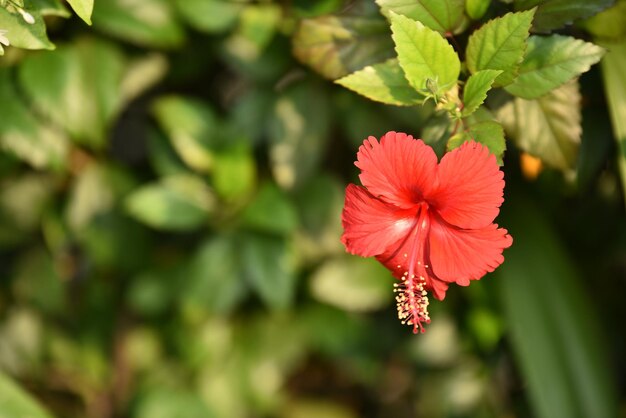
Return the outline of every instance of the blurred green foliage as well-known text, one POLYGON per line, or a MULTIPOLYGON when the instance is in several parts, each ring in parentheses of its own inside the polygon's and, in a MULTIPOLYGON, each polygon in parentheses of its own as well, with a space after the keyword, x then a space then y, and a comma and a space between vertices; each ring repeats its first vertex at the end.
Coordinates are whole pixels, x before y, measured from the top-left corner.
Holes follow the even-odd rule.
POLYGON ((626 410, 625 347, 626 227, 624 208, 626 173, 625 1, 602 1, 368 0, 357 1, 97 0, 0 0, 0 30, 6 30, 10 46, 2 45, 0 67, 0 418, 319 417, 468 417, 611 418, 626 410), (343 188, 356 179, 355 152, 364 138, 395 130, 422 137, 441 154, 465 140, 432 105, 392 107, 369 101, 329 81, 363 69, 373 96, 412 105, 423 101, 398 71, 388 17, 403 7, 405 15, 463 44, 484 22, 509 12, 536 9, 530 52, 549 49, 568 75, 537 86, 540 98, 523 83, 546 74, 530 60, 521 65, 526 78, 488 96, 489 110, 480 105, 501 70, 480 70, 468 80, 463 99, 472 105, 462 116, 471 122, 470 135, 494 139, 498 154, 508 145, 503 161, 507 184, 501 222, 515 239, 500 270, 467 288, 453 287, 444 302, 431 303, 432 323, 424 335, 415 336, 395 319, 391 275, 376 262, 347 255, 340 241, 343 188), (543 96, 586 68, 601 54, 589 43, 562 39, 571 34, 600 44, 608 50, 599 68, 543 96), (563 42, 580 55, 559 56, 563 42), (532 171, 528 154, 546 167, 532 171), (29 24, 16 7, 32 15, 29 24), (560 35, 539 37, 556 28, 560 35))

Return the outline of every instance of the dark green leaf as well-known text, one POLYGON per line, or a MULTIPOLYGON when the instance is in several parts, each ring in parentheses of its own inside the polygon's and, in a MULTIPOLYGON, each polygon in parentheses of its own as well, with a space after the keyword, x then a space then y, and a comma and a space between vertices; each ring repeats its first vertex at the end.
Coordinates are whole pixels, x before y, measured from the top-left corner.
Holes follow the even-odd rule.
POLYGON ((184 41, 185 35, 181 26, 175 18, 172 8, 168 0, 146 0, 130 2, 123 0, 96 1, 92 18, 94 27, 127 41, 143 46, 169 48, 178 46, 184 41))
POLYGON ((207 221, 214 204, 214 198, 211 192, 201 179, 192 175, 179 175, 166 178, 159 182, 145 185, 133 192, 126 200, 126 207, 129 213, 139 220, 157 229, 172 230, 188 230, 197 228, 207 221))
POLYGON ((504 72, 495 80, 494 86, 503 86, 509 84, 516 78, 519 66, 522 62, 531 24, 533 20, 534 10, 524 12, 510 13, 503 16, 489 21, 471 35, 469 39, 466 52, 467 66, 472 74, 485 69, 500 70, 504 72))
POLYGON ((484 101, 494 81, 502 71, 496 70, 483 70, 477 72, 469 77, 464 88, 463 95, 463 102, 464 106, 462 112, 464 117, 472 114, 484 101))
POLYGON ((456 84, 460 71, 460 62, 458 56, 451 45, 438 33, 420 23, 403 16, 392 14, 391 21, 392 36, 395 43, 399 62, 410 85, 419 91, 426 89, 428 80, 435 80, 438 87, 438 92, 444 92, 450 89, 456 84))
POLYGON ((484 121, 472 125, 465 131, 455 135, 450 138, 447 144, 448 151, 452 150, 459 147, 466 141, 473 140, 486 146, 496 157, 498 164, 502 165, 502 159, 506 146, 503 128, 498 122, 492 121, 484 121))
POLYGON ((538 98, 584 72, 588 71, 590 66, 598 62, 604 54, 604 49, 596 45, 569 37, 558 35, 554 35, 547 37, 531 36, 528 40, 528 46, 524 60, 519 69, 519 75, 515 81, 506 87, 507 91, 513 95, 527 99, 538 98))
POLYGON ((577 83, 570 82, 536 100, 526 100, 519 98, 509 101, 496 110, 497 118, 503 125, 509 137, 513 139, 518 147, 540 158, 549 165, 565 170, 572 168, 576 162, 581 133, 580 95, 577 83))
POLYGON ((571 24, 574 20, 591 16, 603 10, 611 5, 614 0, 595 0, 591 1, 587 0, 515 0, 514 5, 516 10, 527 10, 537 6, 536 18, 533 23, 533 29, 540 32, 546 32, 563 27, 567 24, 571 24))
POLYGON ((105 144, 107 131, 121 104, 121 97, 119 89, 124 63, 124 59, 119 50, 110 44, 100 41, 84 40, 71 46, 63 46, 53 53, 43 53, 28 57, 20 67, 19 77, 22 87, 26 91, 38 110, 66 129, 72 138, 78 142, 96 148, 102 148, 105 144))
POLYGON ((60 0, 30 0, 30 2, 32 9, 37 10, 43 16, 52 16, 69 17, 70 13, 69 11, 60 0))
POLYGON ((318 18, 302 20, 293 38, 295 56, 302 62, 312 68, 325 77, 331 79, 336 79, 367 66, 392 57, 392 44, 387 23, 383 19, 376 18, 349 16, 344 17, 332 16, 323 16, 318 18))
POLYGON ((368 66, 363 69, 337 80, 336 83, 341 85, 372 100, 388 104, 409 106, 419 104, 424 101, 424 97, 416 92, 409 84, 402 70, 398 64, 397 59, 392 59, 382 63, 368 66))
POLYGON ((464 5, 464 0, 376 0, 376 3, 380 6, 382 14, 391 19, 391 12, 405 16, 413 20, 418 21, 427 27, 443 34, 455 31, 463 23, 464 5))
POLYGON ((275 310, 284 310, 290 306, 294 298, 296 282, 296 275, 295 262, 293 250, 289 242, 282 238, 247 234, 243 238, 242 259, 246 276, 251 286, 268 307, 275 310))
POLYGON ((254 199, 245 210, 242 216, 243 224, 256 230, 280 234, 288 234, 294 230, 298 224, 297 213, 293 205, 284 192, 271 183, 265 183, 261 188, 254 199))
POLYGON ((543 418, 565 417, 572 418, 594 417, 608 418, 617 416, 615 394, 611 379, 610 367, 604 350, 603 339, 599 332, 601 327, 581 277, 577 274, 576 261, 570 259, 552 227, 544 218, 542 210, 526 201, 517 199, 510 205, 511 215, 505 223, 509 225, 514 239, 513 246, 504 252, 506 260, 496 272, 497 280, 501 287, 501 295, 512 345, 521 371, 527 383, 528 391, 536 416, 543 418))

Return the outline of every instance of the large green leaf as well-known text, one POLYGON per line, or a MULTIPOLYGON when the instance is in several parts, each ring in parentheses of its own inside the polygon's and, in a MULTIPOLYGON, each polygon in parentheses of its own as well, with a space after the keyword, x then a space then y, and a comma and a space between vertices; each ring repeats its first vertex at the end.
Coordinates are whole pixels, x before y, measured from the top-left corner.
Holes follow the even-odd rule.
POLYGON ((174 3, 178 11, 181 15, 190 25, 199 30, 210 33, 221 32, 227 30, 234 25, 243 5, 242 3, 234 2, 227 0, 175 0, 174 3))
POLYGON ((382 12, 386 17, 391 18, 391 12, 405 16, 413 20, 419 21, 424 25, 434 30, 443 34, 452 32, 460 26, 463 21, 464 9, 465 0, 375 0, 380 7, 382 12))
POLYGON ((178 46, 184 41, 185 35, 182 27, 176 19, 176 15, 169 0, 108 0, 104 1, 100 0, 95 2, 92 19, 94 27, 124 40, 143 46, 170 48, 178 46))
POLYGON ((276 310, 284 310, 290 306, 294 298, 297 275, 293 249, 290 242, 283 238, 253 234, 246 234, 243 238, 241 255, 246 277, 252 287, 267 306, 276 310))
POLYGON ((409 84, 403 72, 398 63, 397 59, 392 59, 382 63, 373 65, 346 76, 335 82, 372 100, 388 104, 409 106, 419 104, 424 101, 424 97, 415 91, 409 84))
POLYGON ((523 59, 530 28, 533 18, 534 10, 524 12, 510 13, 503 16, 489 21, 471 35, 469 39, 466 52, 467 66, 472 74, 485 69, 500 70, 504 72, 496 80, 493 86, 503 86, 511 83, 517 75, 518 69, 523 59))
POLYGON ((211 192, 200 178, 190 175, 179 175, 166 178, 157 183, 149 183, 134 191, 126 200, 126 208, 133 217, 157 229, 170 230, 188 230, 197 228, 207 221, 214 205, 214 198, 211 192))
POLYGON ((48 168, 59 169, 65 166, 68 151, 68 140, 62 133, 36 118, 30 111, 28 107, 16 90, 13 82, 10 76, 11 72, 3 67, 0 71, 0 103, 2 103, 2 111, 3 119, 0 125, 0 147, 37 168, 48 168))
POLYGON ((533 29, 542 32, 546 32, 563 27, 567 24, 571 24, 574 20, 591 16, 603 10, 611 5, 614 0, 595 0, 591 1, 587 0, 515 0, 514 5, 516 10, 525 10, 537 7, 536 18, 533 24, 533 29))
POLYGON ((282 187, 288 189, 296 188, 305 182, 315 173, 323 153, 328 136, 330 124, 330 103, 323 87, 313 82, 305 81, 292 86, 276 99, 270 124, 270 160, 272 172, 277 183, 282 187))
POLYGON ((616 402, 610 367, 602 336, 598 334, 601 327, 588 294, 581 275, 577 273, 576 261, 567 255, 563 244, 539 208, 529 202, 518 198, 509 205, 510 211, 504 222, 510 230, 514 239, 512 247, 504 252, 505 261, 495 274, 501 289, 501 296, 512 346, 536 416, 542 418, 582 418, 587 417, 608 418, 617 416, 616 402))
POLYGON ((482 121, 472 125, 466 130, 451 137, 446 145, 449 151, 459 147, 465 142, 472 140, 485 145, 491 153, 495 155, 498 163, 502 166, 503 160, 502 160, 506 145, 503 128, 497 121, 482 121))
POLYGON ((469 116, 483 103, 487 96, 488 91, 490 90, 494 81, 502 71, 498 70, 481 70, 470 76, 467 81, 463 91, 463 104, 464 106, 462 112, 463 116, 469 116))
POLYGON ((617 156, 623 190, 626 196, 626 80, 623 78, 626 73, 626 42, 623 41, 619 43, 603 44, 609 52, 605 56, 601 64, 602 71, 610 115, 618 151, 617 156))
POLYGON ((581 133, 581 124, 580 95, 577 82, 570 82, 536 100, 528 100, 516 98, 499 107, 496 111, 496 115, 503 125, 508 135, 514 140, 518 147, 540 158, 549 165, 565 170, 572 168, 576 162, 581 133))
POLYGON ((71 45, 61 47, 56 51, 29 56, 20 66, 19 79, 23 88, 39 111, 67 130, 71 138, 80 143, 96 148, 101 148, 105 146, 108 128, 119 110, 121 105, 120 84, 124 63, 124 58, 116 47, 103 41, 83 40, 71 45))
POLYGON ((528 39, 528 46, 524 60, 519 69, 519 75, 514 82, 505 88, 511 94, 527 99, 538 98, 584 72, 588 71, 590 66, 598 62, 604 54, 604 49, 596 45, 573 38, 559 35, 553 35, 548 37, 532 36, 528 39))
POLYGON ((374 63, 380 62, 392 56, 392 44, 387 23, 383 19, 357 16, 323 16, 316 18, 302 20, 293 38, 294 54, 300 61, 314 69, 326 78, 335 79, 374 63))
POLYGON ((456 84, 460 71, 460 62, 457 54, 449 43, 438 33, 418 22, 401 15, 391 14, 391 21, 392 37, 395 43, 399 63, 403 70, 410 85, 419 91, 426 89, 428 80, 437 81, 438 91, 445 92, 456 84))
POLYGON ((14 382, 2 373, 0 373, 0 418, 51 418, 52 416, 40 406, 36 402, 29 394, 22 389, 14 382))
POLYGON ((198 171, 204 172, 209 171, 212 166, 214 158, 214 150, 219 142, 217 136, 218 130, 216 117, 212 109, 204 102, 194 99, 177 96, 166 96, 158 99, 154 104, 153 111, 155 116, 162 129, 165 131, 173 146, 183 161, 190 167, 198 171))
POLYGON ((46 33, 46 27, 42 16, 39 12, 31 11, 30 13, 34 19, 34 24, 27 23, 21 15, 17 13, 11 13, 3 7, 0 7, 0 28, 6 32, 4 36, 10 41, 11 46, 28 49, 54 49, 55 47, 49 40, 46 33))
POLYGON ((265 183, 243 213, 241 219, 246 227, 256 230, 266 232, 285 235, 291 233, 298 226, 298 215, 293 203, 289 200, 288 196, 275 185, 271 183, 265 183))
POLYGON ((93 10, 94 4, 94 0, 67 0, 68 2, 79 17, 88 24, 91 25, 91 15, 93 10))
POLYGON ((474 20, 478 20, 484 16, 488 9, 491 3, 491 0, 466 0, 465 3, 466 11, 469 17, 474 20))

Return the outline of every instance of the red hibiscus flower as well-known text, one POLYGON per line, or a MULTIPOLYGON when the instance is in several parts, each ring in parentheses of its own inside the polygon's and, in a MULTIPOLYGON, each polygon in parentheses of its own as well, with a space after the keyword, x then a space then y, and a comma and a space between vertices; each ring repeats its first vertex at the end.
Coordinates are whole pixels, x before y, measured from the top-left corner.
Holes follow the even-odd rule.
POLYGON ((504 261, 502 251, 513 243, 506 230, 493 223, 503 199, 504 180, 495 158, 487 148, 476 142, 468 142, 445 155, 439 163, 433 150, 423 142, 403 133, 389 132, 379 141, 370 136, 360 147, 355 165, 361 170, 360 179, 364 187, 351 184, 347 186, 342 221, 344 229, 342 240, 348 252, 365 257, 374 256, 400 280, 395 286, 398 314, 403 323, 413 326, 413 332, 424 331, 423 323, 429 323, 427 291, 431 291, 437 299, 442 300, 451 282, 464 286, 492 271, 504 261))

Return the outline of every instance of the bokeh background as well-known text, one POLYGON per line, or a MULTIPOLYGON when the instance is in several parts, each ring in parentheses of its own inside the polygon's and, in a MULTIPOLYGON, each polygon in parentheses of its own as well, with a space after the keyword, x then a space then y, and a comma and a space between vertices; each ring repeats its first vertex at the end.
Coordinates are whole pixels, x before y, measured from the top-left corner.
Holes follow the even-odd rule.
MULTIPOLYGON (((626 415, 626 221, 620 164, 626 167, 624 119, 617 116, 626 109, 626 43, 622 42, 625 1, 605 12, 604 18, 619 24, 581 23, 562 30, 585 39, 597 38, 610 46, 610 57, 581 78, 582 141, 571 167, 550 167, 510 143, 504 161, 506 200, 498 220, 514 237, 513 247, 505 251, 505 264, 468 288, 452 287, 444 302, 431 302, 432 321, 425 334, 416 336, 396 319, 391 275, 374 261, 347 255, 339 240, 344 186, 356 181, 355 152, 365 137, 395 130, 438 141, 442 136, 431 107, 400 108, 375 104, 332 83, 332 79, 394 54, 388 27, 373 1, 96 0, 92 27, 58 9, 60 2, 37 0, 50 7, 45 22, 57 50, 32 52, 8 47, 0 65, 0 417, 132 418, 355 417, 472 417, 609 418, 626 415)), ((509 6, 495 0, 489 13, 497 14, 509 6)))

